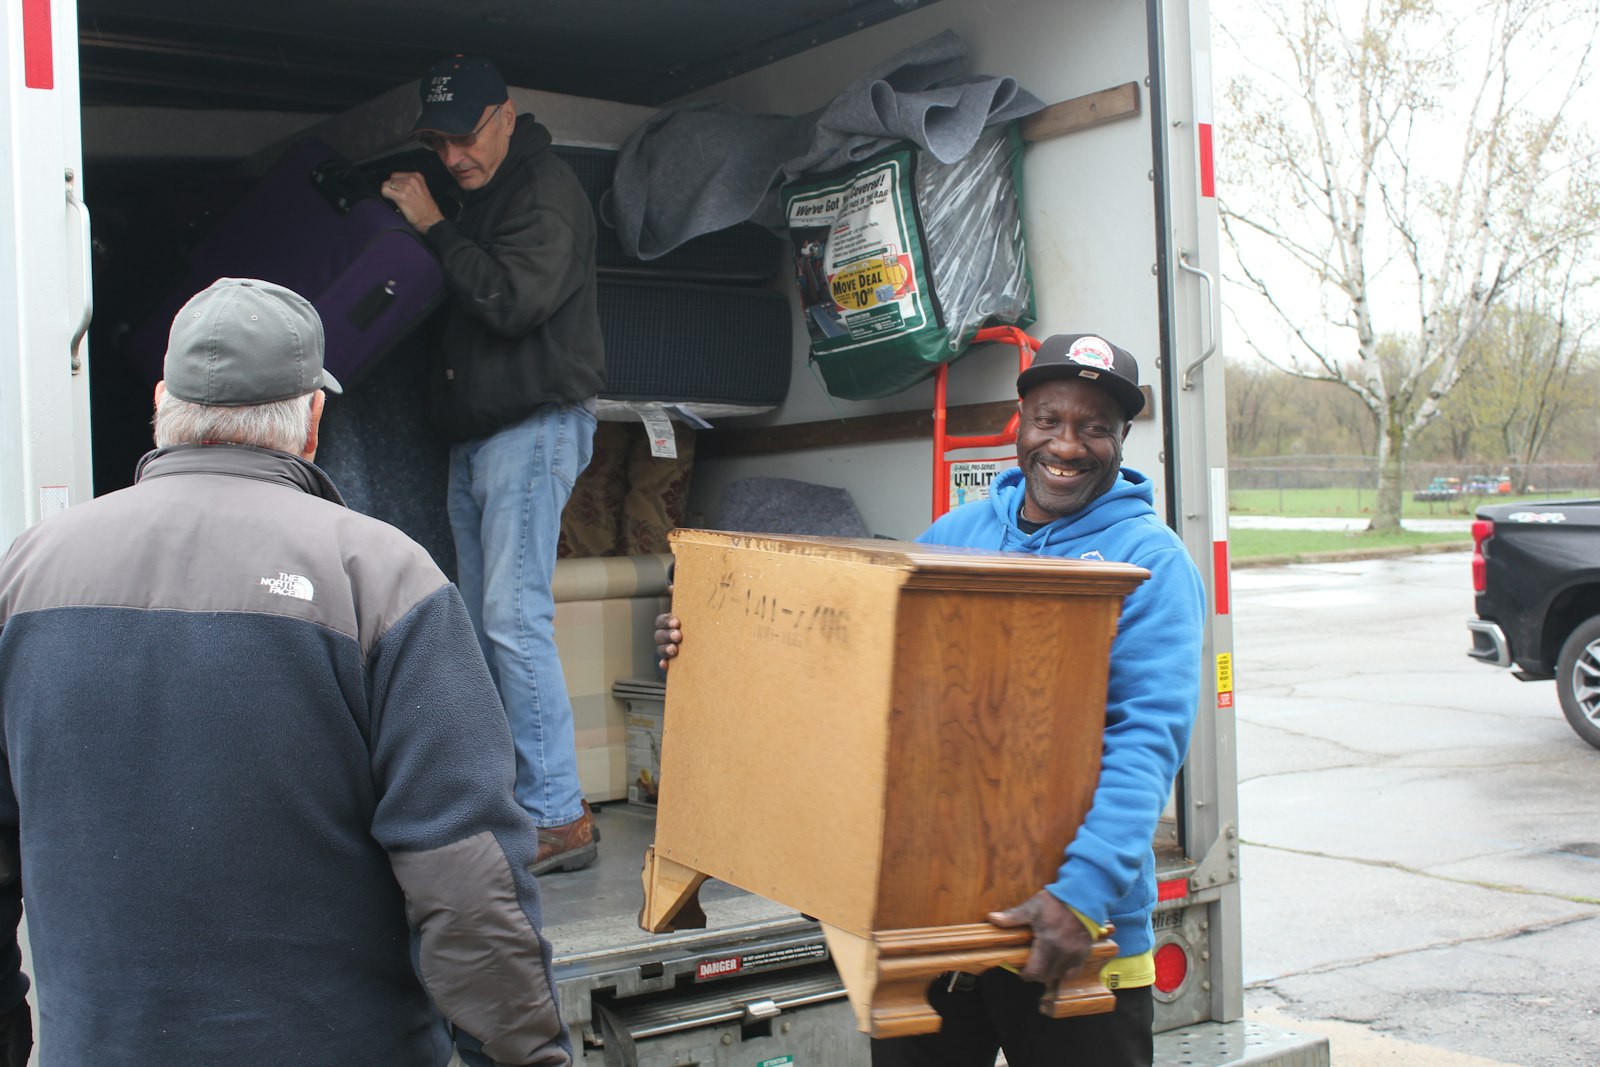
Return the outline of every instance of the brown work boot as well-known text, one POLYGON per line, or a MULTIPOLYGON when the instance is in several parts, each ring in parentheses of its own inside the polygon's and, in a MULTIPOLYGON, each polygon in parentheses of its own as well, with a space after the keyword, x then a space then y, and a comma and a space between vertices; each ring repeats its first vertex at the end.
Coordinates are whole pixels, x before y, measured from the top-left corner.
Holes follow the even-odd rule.
POLYGON ((538 829, 540 846, 536 859, 529 869, 536 876, 559 871, 575 871, 591 865, 597 857, 597 843, 601 837, 588 802, 584 800, 582 814, 579 819, 556 827, 538 829))

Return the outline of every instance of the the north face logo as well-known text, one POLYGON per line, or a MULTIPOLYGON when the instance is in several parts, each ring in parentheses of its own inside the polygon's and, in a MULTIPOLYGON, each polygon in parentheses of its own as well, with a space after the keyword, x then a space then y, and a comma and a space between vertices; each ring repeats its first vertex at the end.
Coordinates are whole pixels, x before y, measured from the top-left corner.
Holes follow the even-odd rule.
POLYGON ((261 577, 260 584, 267 587, 272 594, 292 597, 308 601, 314 600, 314 586, 310 580, 301 575, 280 572, 276 578, 261 577))

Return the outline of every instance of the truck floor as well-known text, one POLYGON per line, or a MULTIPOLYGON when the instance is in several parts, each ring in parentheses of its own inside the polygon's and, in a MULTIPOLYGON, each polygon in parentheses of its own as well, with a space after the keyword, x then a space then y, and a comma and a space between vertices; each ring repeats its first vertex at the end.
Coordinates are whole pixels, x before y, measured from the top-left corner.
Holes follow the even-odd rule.
MULTIPOLYGON (((686 931, 676 934, 650 934, 639 928, 637 920, 644 900, 641 875, 646 847, 654 841, 655 812, 642 806, 617 802, 596 809, 595 817, 601 836, 598 860, 589 868, 574 872, 547 874, 539 879, 545 934, 553 946, 558 967, 599 953, 611 955, 626 947, 646 948, 704 936, 706 931, 686 931)), ((798 917, 795 911, 713 879, 704 884, 700 896, 710 931, 798 917)))

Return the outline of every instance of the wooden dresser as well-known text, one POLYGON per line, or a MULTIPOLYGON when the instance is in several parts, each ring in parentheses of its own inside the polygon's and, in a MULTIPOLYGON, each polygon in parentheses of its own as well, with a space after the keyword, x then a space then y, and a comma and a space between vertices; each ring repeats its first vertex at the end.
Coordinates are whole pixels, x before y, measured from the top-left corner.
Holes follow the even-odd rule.
MULTIPOLYGON (((1091 801, 1098 774, 1109 652, 1123 597, 1148 575, 1136 566, 890 542, 679 530, 671 535, 676 564, 673 610, 683 623, 684 642, 668 673, 656 841, 646 858, 641 926, 657 932, 703 924, 697 889, 710 876, 775 900, 821 921, 862 1029, 880 1038, 938 1030, 924 993, 931 977, 952 969, 973 972, 1026 959, 1031 934, 987 924, 986 913, 1016 905, 1050 882, 1091 801)), ((1116 947, 1103 939, 1081 974, 1047 996, 1041 1009, 1060 1016, 1110 1010, 1111 997, 1098 980, 1099 965, 1116 947)))

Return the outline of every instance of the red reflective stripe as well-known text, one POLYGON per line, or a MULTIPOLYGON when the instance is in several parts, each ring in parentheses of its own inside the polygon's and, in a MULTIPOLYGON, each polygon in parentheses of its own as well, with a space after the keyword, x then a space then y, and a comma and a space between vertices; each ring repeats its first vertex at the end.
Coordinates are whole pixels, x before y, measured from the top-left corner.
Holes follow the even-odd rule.
POLYGON ((1158 883, 1158 901, 1162 902, 1184 898, 1187 894, 1187 882, 1184 878, 1158 883))
POLYGON ((1198 124, 1199 141, 1199 158, 1201 185, 1201 196, 1209 198, 1215 197, 1213 154, 1212 125, 1208 123, 1198 124))
POLYGON ((1213 542, 1213 559, 1216 614, 1227 616, 1230 612, 1230 604, 1228 554, 1228 544, 1226 540, 1213 542))
POLYGON ((53 68, 53 46, 51 24, 51 0, 22 0, 25 85, 29 88, 52 90, 54 86, 53 68))

